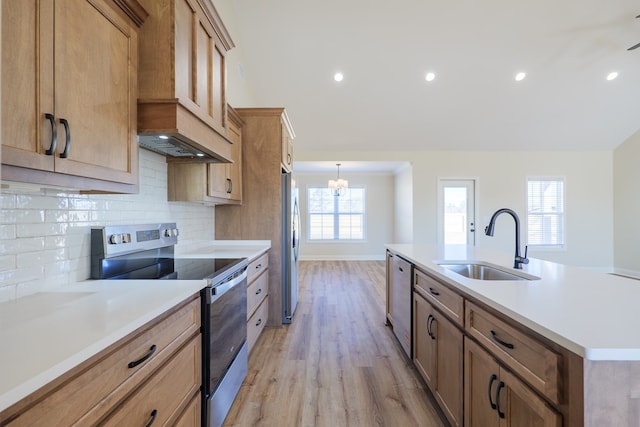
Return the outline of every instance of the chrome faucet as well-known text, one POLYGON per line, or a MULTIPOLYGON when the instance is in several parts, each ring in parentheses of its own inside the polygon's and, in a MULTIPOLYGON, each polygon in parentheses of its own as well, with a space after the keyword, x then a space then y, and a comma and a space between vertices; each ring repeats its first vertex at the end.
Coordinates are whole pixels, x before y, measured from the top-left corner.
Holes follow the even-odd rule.
POLYGON ((492 216, 489 223, 485 228, 485 234, 488 236, 493 236, 494 232, 495 222, 498 216, 503 213, 507 213, 511 215, 515 222, 515 251, 514 268, 518 269, 522 269, 522 264, 528 264, 529 261, 527 257, 528 248, 525 244, 525 253, 523 258, 520 254, 520 222, 517 214, 513 210, 506 208, 502 208, 495 212, 492 216))

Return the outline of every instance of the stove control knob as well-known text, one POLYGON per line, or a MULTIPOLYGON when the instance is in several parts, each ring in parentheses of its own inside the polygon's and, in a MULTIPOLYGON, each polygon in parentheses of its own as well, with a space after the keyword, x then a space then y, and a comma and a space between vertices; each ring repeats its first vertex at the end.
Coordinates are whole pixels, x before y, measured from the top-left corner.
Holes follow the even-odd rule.
POLYGON ((178 229, 166 229, 164 235, 165 233, 165 237, 177 237, 178 235, 178 229))
POLYGON ((122 237, 122 243, 131 243, 131 235, 130 233, 126 233, 121 235, 122 237))
POLYGON ((109 241, 112 244, 119 244, 123 242, 123 239, 121 234, 114 234, 110 236, 109 241))

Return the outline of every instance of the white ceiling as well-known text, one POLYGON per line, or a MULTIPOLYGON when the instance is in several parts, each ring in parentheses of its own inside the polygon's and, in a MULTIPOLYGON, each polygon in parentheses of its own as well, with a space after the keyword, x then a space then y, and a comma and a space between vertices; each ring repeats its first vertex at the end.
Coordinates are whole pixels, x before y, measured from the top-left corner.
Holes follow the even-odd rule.
POLYGON ((259 82, 253 87, 259 106, 285 106, 296 133, 296 151, 401 150, 612 150, 640 128, 640 50, 625 50, 640 41, 640 0, 539 0, 535 1, 481 0, 436 1, 432 0, 231 0, 237 32, 231 35, 243 53, 242 66, 248 82, 259 82), (337 70, 345 74, 344 82, 336 83, 332 78, 337 70), (526 71, 527 78, 518 83, 513 78, 518 71, 526 71), (619 77, 611 82, 604 79, 610 71, 619 71, 619 77), (436 73, 436 79, 428 84, 423 77, 429 71, 436 73))

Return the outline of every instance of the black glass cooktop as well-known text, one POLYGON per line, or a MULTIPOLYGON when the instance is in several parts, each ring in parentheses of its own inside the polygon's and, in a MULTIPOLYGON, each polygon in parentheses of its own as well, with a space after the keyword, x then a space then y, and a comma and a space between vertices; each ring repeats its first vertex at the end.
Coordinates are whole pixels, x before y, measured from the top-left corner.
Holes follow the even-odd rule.
POLYGON ((190 280, 213 279, 233 269, 236 265, 241 264, 244 258, 177 258, 158 256, 154 253, 139 253, 101 260, 98 277, 92 277, 98 279, 139 279, 190 280))

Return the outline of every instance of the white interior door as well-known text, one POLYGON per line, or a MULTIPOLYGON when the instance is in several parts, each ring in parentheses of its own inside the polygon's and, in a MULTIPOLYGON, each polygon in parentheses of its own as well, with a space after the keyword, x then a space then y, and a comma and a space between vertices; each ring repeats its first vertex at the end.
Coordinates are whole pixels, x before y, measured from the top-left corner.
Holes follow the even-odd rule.
POLYGON ((471 179, 458 180, 444 179, 439 179, 439 205, 438 209, 439 241, 445 244, 456 244, 475 245, 475 232, 476 228, 475 223, 475 180, 471 179))

